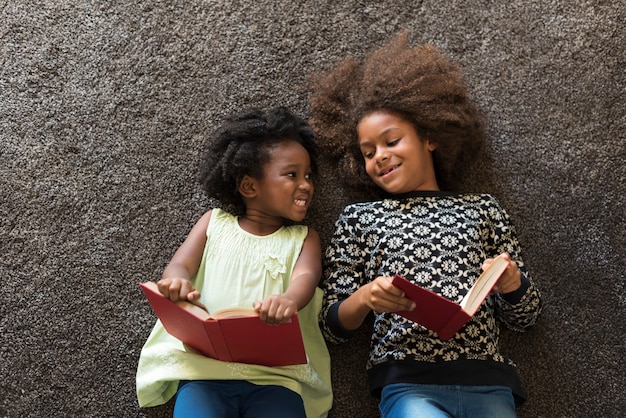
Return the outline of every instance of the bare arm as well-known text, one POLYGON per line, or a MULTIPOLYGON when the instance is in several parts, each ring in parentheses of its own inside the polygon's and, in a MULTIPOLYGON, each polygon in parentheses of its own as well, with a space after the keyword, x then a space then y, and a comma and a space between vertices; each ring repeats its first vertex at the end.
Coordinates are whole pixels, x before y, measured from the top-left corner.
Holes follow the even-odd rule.
POLYGON ((411 300, 405 297, 402 290, 391 284, 391 277, 376 277, 375 280, 362 286, 340 304, 338 311, 339 321, 344 329, 351 331, 355 330, 360 327, 370 311, 381 312, 393 312, 403 310, 413 310, 416 304, 411 300))
POLYGON ((313 296, 317 286, 321 277, 321 256, 320 239, 318 233, 310 227, 309 231, 305 240, 300 254, 293 270, 290 284, 285 292, 281 295, 273 295, 269 296, 263 301, 256 302, 254 307, 259 313, 262 320, 269 323, 279 323, 288 320, 296 311, 301 309, 306 306, 313 296))
POLYGON ((175 253, 162 275, 161 279, 157 284, 160 292, 172 301, 184 300, 197 301, 201 294, 195 289, 190 281, 197 271, 200 265, 206 241, 206 231, 210 221, 211 211, 207 211, 198 221, 191 230, 187 237, 175 253))

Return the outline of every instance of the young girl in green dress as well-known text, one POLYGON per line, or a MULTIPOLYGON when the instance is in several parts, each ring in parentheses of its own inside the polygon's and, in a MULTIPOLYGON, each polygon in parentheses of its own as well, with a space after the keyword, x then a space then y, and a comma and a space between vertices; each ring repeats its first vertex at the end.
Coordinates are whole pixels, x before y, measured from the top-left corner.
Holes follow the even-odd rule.
POLYGON ((255 309, 263 321, 271 324, 284 322, 298 311, 308 363, 303 365, 276 367, 223 362, 200 355, 167 333, 158 320, 141 353, 137 373, 137 392, 140 406, 162 405, 175 395, 174 416, 228 417, 324 417, 332 405, 329 356, 317 322, 322 296, 317 286, 321 275, 320 239, 316 231, 298 223, 304 219, 313 197, 317 150, 315 139, 307 123, 284 108, 275 108, 265 112, 254 109, 229 117, 210 138, 201 167, 200 180, 208 196, 219 201, 223 207, 210 210, 199 219, 164 271, 158 285, 160 292, 171 300, 199 301, 211 311, 234 307, 255 309))

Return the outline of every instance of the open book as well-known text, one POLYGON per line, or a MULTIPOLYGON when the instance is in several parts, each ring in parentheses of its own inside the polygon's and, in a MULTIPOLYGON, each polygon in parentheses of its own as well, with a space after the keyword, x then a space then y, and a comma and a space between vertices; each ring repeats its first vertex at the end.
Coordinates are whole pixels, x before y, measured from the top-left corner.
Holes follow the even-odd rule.
POLYGON ((306 364, 307 360, 297 314, 296 312, 289 321, 278 325, 269 325, 261 321, 257 313, 251 309, 226 309, 211 314, 204 308, 188 301, 173 302, 162 295, 154 282, 139 283, 144 293, 167 332, 195 350, 206 356, 223 361, 275 366, 306 364))
POLYGON ((394 276, 392 283, 404 291, 407 298, 412 299, 416 304, 416 308, 412 311, 400 311, 396 313, 424 326, 429 329, 435 331, 442 340, 448 340, 469 321, 476 312, 497 281, 507 268, 509 262, 499 255, 480 276, 462 301, 458 304, 440 295, 411 282, 399 275, 394 276))

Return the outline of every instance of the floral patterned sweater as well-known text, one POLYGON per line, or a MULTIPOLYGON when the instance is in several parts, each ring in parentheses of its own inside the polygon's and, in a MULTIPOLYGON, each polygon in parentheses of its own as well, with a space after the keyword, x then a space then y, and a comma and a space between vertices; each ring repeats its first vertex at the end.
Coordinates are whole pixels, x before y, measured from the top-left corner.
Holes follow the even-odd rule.
POLYGON ((375 313, 367 369, 372 393, 378 397, 383 386, 392 383, 451 384, 458 385, 502 385, 511 387, 518 405, 525 399, 513 362, 502 355, 499 349, 499 324, 520 332, 535 324, 541 310, 540 296, 521 258, 520 247, 508 215, 492 196, 483 194, 461 194, 442 192, 414 192, 379 201, 353 204, 346 207, 335 224, 335 231, 325 256, 325 297, 321 317, 321 325, 327 340, 337 343, 347 340, 352 334, 341 327, 337 314, 339 304, 363 285, 380 276, 392 276, 397 273, 416 283, 459 303, 480 274, 483 260, 508 252, 521 271, 522 285, 516 292, 488 296, 474 317, 450 340, 444 341, 435 333, 394 313, 375 313))

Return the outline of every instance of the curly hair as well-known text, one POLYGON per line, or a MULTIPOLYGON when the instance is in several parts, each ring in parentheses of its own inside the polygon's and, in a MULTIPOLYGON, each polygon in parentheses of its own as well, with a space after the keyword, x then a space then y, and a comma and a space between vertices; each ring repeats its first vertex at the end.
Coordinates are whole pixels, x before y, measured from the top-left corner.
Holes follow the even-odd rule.
POLYGON ((365 172, 364 164, 357 140, 357 126, 363 117, 374 111, 382 110, 395 113, 412 124, 421 138, 429 140, 437 146, 433 156, 437 180, 442 190, 454 188, 465 167, 483 147, 484 135, 484 117, 469 97, 460 67, 453 63, 434 46, 426 44, 408 47, 408 33, 405 31, 388 44, 370 53, 361 62, 350 56, 330 71, 312 74, 312 92, 309 99, 311 115, 310 123, 320 143, 322 150, 337 161, 341 176, 347 185, 376 190, 374 184, 365 172))
POLYGON ((240 182, 246 175, 259 179, 263 176, 264 165, 270 161, 270 149, 286 141, 294 141, 302 145, 310 155, 312 174, 317 175, 317 166, 318 146, 316 138, 306 120, 283 107, 279 106, 265 111, 253 108, 228 116, 206 141, 204 155, 200 163, 198 181, 208 197, 216 200, 230 211, 238 215, 245 213, 244 202, 238 190, 240 182))

